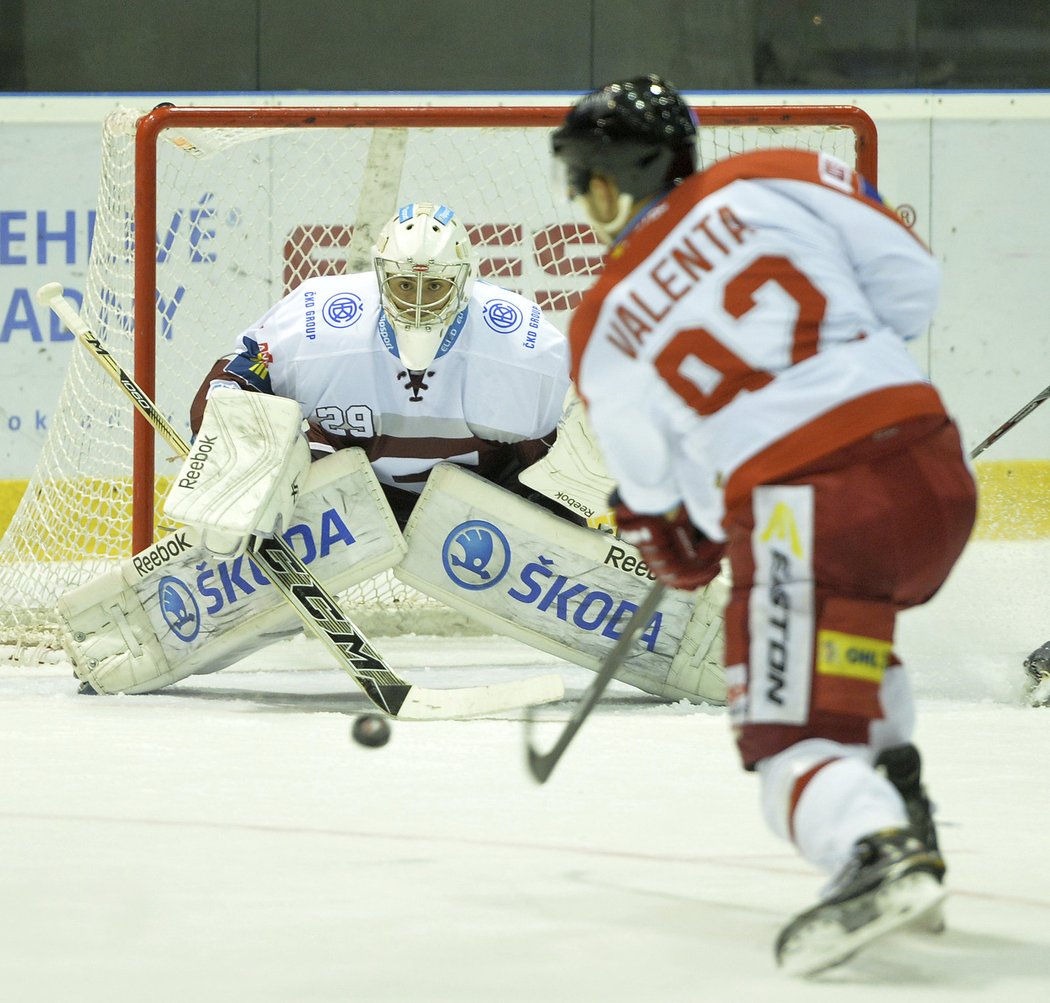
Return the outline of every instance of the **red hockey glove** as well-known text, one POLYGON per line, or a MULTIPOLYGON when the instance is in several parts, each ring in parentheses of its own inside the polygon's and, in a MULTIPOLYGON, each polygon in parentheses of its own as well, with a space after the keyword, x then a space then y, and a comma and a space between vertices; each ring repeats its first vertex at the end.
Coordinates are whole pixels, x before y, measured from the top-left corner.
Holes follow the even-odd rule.
POLYGON ((690 522, 683 506, 665 515, 644 515, 633 512, 614 493, 610 501, 614 511, 620 538, 638 548, 650 570, 660 581, 672 588, 691 591, 707 585, 718 575, 725 544, 712 542, 690 522))

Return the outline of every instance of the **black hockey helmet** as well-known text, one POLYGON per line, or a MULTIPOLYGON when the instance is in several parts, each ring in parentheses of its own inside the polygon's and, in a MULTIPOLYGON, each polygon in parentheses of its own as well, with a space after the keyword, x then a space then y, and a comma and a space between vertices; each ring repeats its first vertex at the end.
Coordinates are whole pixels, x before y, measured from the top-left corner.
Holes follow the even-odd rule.
POLYGON ((586 192, 592 172, 597 172, 612 178, 619 189, 637 200, 668 190, 697 169, 697 132, 695 116, 675 87, 658 76, 651 74, 608 84, 578 100, 552 138, 552 152, 566 167, 568 185, 572 196, 586 192))

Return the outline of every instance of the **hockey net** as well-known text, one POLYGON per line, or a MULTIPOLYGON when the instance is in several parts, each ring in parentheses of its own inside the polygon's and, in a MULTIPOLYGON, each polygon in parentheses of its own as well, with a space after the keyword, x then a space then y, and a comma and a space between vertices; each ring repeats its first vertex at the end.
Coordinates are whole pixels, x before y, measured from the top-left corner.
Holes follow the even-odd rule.
MULTIPOLYGON (((132 373, 186 438, 188 402, 212 361, 232 349, 234 338, 278 299, 308 276, 368 269, 370 244, 381 224, 401 205, 414 200, 435 200, 455 208, 478 250, 482 277, 532 297, 562 329, 573 306, 600 266, 601 252, 592 235, 550 189, 549 135, 565 108, 160 108, 147 112, 122 108, 103 123, 99 196, 86 287, 66 294, 82 301, 82 316, 121 366, 132 373)), ((56 646, 55 599, 151 543, 162 530, 153 516, 173 468, 172 458, 90 353, 75 345, 51 426, 26 492, 0 545, 0 643, 8 660, 36 661, 56 646)), ((875 127, 867 115, 853 107, 698 107, 703 165, 735 152, 773 146, 824 150, 854 165, 875 183, 877 158, 875 127)), ((371 633, 440 633, 467 629, 458 615, 386 575, 343 596, 354 622, 371 633)))

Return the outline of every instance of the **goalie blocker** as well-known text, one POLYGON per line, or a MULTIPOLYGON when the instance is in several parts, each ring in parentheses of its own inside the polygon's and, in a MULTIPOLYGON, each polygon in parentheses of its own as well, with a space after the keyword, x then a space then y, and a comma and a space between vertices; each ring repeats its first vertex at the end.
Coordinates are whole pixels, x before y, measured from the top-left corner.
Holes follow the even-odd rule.
MULTIPOLYGON (((492 630, 596 671, 641 603, 654 581, 636 549, 608 533, 572 524, 456 465, 445 463, 435 467, 405 529, 408 551, 394 572, 399 579, 484 623, 492 630)), ((724 637, 722 612, 729 591, 722 576, 695 594, 669 589, 615 678, 664 699, 725 704, 726 690, 722 658, 724 637)))

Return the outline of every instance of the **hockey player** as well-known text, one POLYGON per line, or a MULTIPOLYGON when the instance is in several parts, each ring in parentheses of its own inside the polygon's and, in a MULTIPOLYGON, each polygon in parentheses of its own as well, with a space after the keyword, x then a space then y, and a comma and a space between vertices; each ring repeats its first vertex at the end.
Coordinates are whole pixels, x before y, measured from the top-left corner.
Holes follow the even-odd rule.
POLYGON ((975 487, 955 426, 904 345, 930 323, 940 283, 937 263, 866 181, 837 159, 817 153, 777 150, 741 154, 697 172, 695 120, 679 93, 656 76, 610 83, 578 101, 553 137, 553 155, 565 171, 567 191, 612 246, 603 273, 575 312, 569 330, 575 379, 620 498, 617 515, 623 537, 636 543, 657 577, 679 588, 696 588, 711 580, 724 553, 731 566, 732 593, 726 613, 726 658, 730 716, 744 767, 758 774, 764 815, 773 831, 831 877, 818 903, 786 927, 776 943, 776 959, 790 972, 808 974, 841 962, 864 944, 918 916, 938 913, 944 871, 911 737, 915 710, 904 669, 892 650, 896 612, 926 602, 940 587, 964 547, 975 517, 975 487))
POLYGON ((307 279, 237 338, 237 354, 219 359, 205 379, 191 406, 191 429, 199 436, 208 399, 217 388, 230 387, 296 400, 310 420, 306 435, 314 459, 351 445, 364 449, 401 526, 405 524, 433 466, 450 459, 519 494, 528 494, 515 475, 548 452, 569 384, 566 341, 532 301, 474 278, 475 263, 465 228, 450 208, 420 202, 403 207, 382 232, 373 256, 375 272, 307 279))
MULTIPOLYGON (((252 535, 280 532, 333 594, 391 567, 399 578, 498 631, 595 669, 648 586, 647 570, 634 548, 583 524, 553 498, 580 465, 581 422, 571 407, 562 423, 568 456, 552 465, 549 453, 570 387, 567 340, 526 297, 476 279, 476 266, 466 229, 448 206, 419 202, 404 207, 382 229, 373 252, 373 271, 306 279, 238 337, 235 351, 215 362, 191 405, 194 444, 164 501, 165 518, 185 527, 105 577, 63 598, 64 642, 84 682, 99 692, 149 692, 194 673, 212 672, 300 626, 245 552, 252 535), (518 478, 527 469, 538 489, 518 478)), ((647 633, 647 650, 625 668, 621 678, 664 699, 724 702, 724 678, 719 662, 721 604, 681 592, 670 597, 647 633)))
POLYGON ((1026 675, 1025 682, 1026 696, 1032 706, 1050 706, 1050 640, 1033 651, 1024 661, 1023 665, 1026 675))

